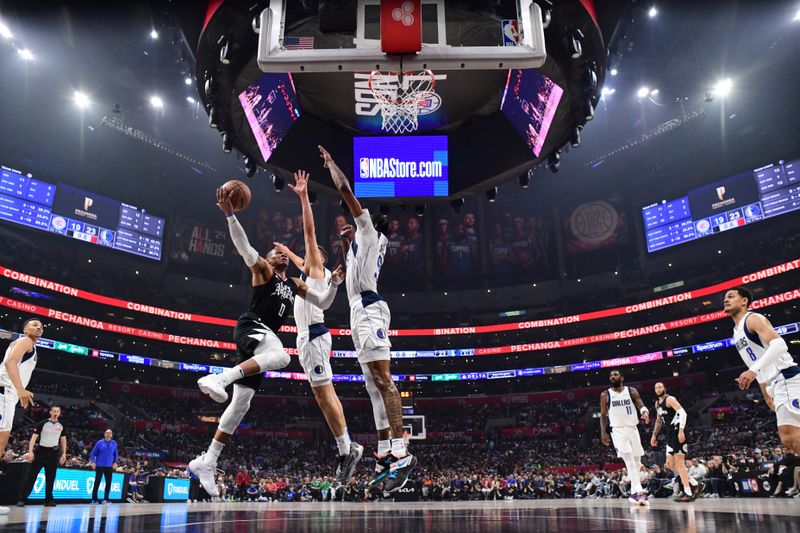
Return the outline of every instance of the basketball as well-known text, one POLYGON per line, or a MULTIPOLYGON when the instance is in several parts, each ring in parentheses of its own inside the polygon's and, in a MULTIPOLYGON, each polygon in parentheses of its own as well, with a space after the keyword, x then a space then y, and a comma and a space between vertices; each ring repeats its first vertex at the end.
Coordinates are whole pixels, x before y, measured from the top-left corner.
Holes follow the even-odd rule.
POLYGON ((241 211, 248 207, 251 201, 252 195, 248 185, 240 180, 229 180, 221 187, 227 192, 232 190, 231 202, 233 205, 235 212, 241 211))

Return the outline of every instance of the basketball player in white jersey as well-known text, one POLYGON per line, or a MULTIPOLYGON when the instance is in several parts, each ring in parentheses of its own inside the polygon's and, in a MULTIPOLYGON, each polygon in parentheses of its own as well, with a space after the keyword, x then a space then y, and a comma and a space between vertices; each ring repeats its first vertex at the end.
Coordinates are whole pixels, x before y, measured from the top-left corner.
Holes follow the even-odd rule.
MULTIPOLYGON (((330 363, 330 356, 332 343, 330 334, 324 323, 324 310, 298 295, 294 302, 294 318, 298 330, 297 345, 301 365, 308 379, 317 402, 336 441, 339 455, 339 462, 336 474, 338 483, 345 484, 352 474, 363 454, 363 446, 351 441, 347 427, 342 405, 335 391, 332 381, 333 375, 330 363)), ((308 183, 310 175, 301 170, 294 174, 295 184, 288 187, 299 196, 301 202, 305 249, 305 258, 300 258, 282 243, 275 242, 275 248, 286 254, 302 273, 301 278, 310 287, 320 292, 324 292, 330 283, 331 272, 324 266, 328 259, 327 254, 317 243, 312 207, 308 195, 308 183)))
MULTIPOLYGON (((33 403, 34 394, 26 390, 37 362, 37 356, 36 343, 43 333, 43 326, 39 318, 29 318, 23 324, 23 335, 9 344, 0 367, 0 461, 4 458, 14 419, 16 405, 18 401, 24 409, 28 409, 33 403)), ((10 510, 6 507, 0 507, 0 514, 7 514, 10 510)))
POLYGON ((351 311, 351 334, 372 404, 375 423, 379 438, 376 471, 372 484, 383 481, 385 494, 391 494, 401 489, 406 483, 417 462, 416 458, 407 451, 403 435, 402 409, 401 398, 390 373, 390 353, 389 328, 391 315, 387 304, 377 291, 377 285, 387 246, 388 218, 381 214, 371 215, 355 197, 348 179, 323 147, 318 146, 325 167, 329 169, 333 181, 355 220, 356 229, 349 225, 344 227, 341 234, 346 251, 346 285, 351 311))
POLYGON ((635 388, 624 386, 624 379, 619 371, 615 370, 610 373, 611 388, 601 393, 601 442, 608 447, 612 442, 619 458, 624 461, 631 483, 629 502, 639 505, 649 505, 648 496, 641 484, 641 458, 644 454, 640 436, 637 428, 640 416, 646 426, 649 421, 649 411, 642 401, 638 392, 635 388), (610 427, 611 436, 609 437, 608 427, 610 427))
POLYGON ((752 294, 747 288, 739 286, 726 291, 723 303, 724 310, 734 320, 733 342, 747 368, 737 379, 740 389, 747 390, 753 381, 757 380, 768 405, 776 414, 779 435, 783 444, 796 455, 800 455, 800 368, 789 352, 786 342, 776 332, 767 318, 748 309, 753 301, 752 294))
POLYGON ((668 468, 679 475, 683 489, 683 494, 676 493, 675 501, 686 502, 694 501, 702 490, 703 486, 688 474, 685 463, 685 456, 688 450, 685 434, 685 428, 687 420, 687 414, 675 396, 666 394, 666 389, 663 383, 659 382, 655 384, 654 390, 657 397, 655 408, 657 415, 655 426, 651 439, 651 445, 656 448, 658 435, 663 426, 667 425, 666 438, 666 464, 668 468))
POLYGON ((248 310, 237 319, 234 336, 240 363, 217 374, 210 374, 198 380, 199 389, 220 404, 229 399, 225 388, 233 384, 233 397, 220 418, 220 422, 207 452, 190 461, 188 466, 189 474, 197 478, 210 497, 218 497, 219 493, 215 478, 217 460, 225 445, 229 443, 233 434, 250 408, 251 400, 260 386, 265 371, 286 367, 291 361, 276 333, 289 315, 288 310, 293 303, 296 294, 326 310, 334 300, 338 286, 342 281, 343 273, 339 266, 331 277, 331 284, 322 292, 318 292, 298 278, 287 278, 286 271, 289 261, 287 255, 273 248, 264 258, 251 246, 241 225, 236 218, 231 200, 233 192, 219 188, 217 192, 217 205, 226 217, 234 246, 251 272, 252 295, 248 310))

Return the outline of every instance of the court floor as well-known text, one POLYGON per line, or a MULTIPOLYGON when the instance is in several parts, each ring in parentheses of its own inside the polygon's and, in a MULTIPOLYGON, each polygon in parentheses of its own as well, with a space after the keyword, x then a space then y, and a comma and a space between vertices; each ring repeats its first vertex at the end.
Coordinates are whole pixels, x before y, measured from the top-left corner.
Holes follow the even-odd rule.
POLYGON ((431 502, 399 503, 227 503, 113 504, 101 506, 78 504, 63 504, 53 508, 32 505, 25 508, 12 508, 11 513, 0 517, 0 532, 138 532, 165 531, 171 532, 232 531, 239 533, 260 531, 281 532, 366 531, 385 533, 400 532, 455 532, 464 533, 490 531, 570 531, 576 533, 602 531, 663 532, 738 531, 757 532, 800 531, 800 501, 793 499, 743 499, 701 500, 688 504, 679 504, 666 499, 654 500, 649 508, 633 507, 623 500, 558 500, 437 503, 431 502))

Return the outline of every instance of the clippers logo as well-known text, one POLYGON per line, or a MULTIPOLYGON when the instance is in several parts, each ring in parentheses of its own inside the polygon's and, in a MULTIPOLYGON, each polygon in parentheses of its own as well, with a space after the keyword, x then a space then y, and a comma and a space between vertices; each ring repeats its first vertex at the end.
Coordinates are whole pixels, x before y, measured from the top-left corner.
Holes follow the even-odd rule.
POLYGON ((395 8, 392 13, 393 19, 398 22, 402 22, 403 25, 407 26, 411 26, 414 22, 414 14, 413 16, 414 6, 411 1, 404 1, 400 8, 395 8))
POLYGON ((84 197, 84 211, 88 212, 93 204, 93 199, 89 197, 84 197))

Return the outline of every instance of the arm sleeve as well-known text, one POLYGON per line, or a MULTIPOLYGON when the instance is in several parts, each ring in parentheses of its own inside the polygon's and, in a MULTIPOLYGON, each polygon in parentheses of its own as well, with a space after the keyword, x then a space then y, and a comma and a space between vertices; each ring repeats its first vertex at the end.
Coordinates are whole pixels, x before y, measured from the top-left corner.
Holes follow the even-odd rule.
POLYGON ((329 281, 328 287, 324 291, 319 292, 309 287, 305 296, 305 300, 323 310, 327 310, 332 304, 335 298, 337 291, 339 285, 329 281))
POLYGON ((765 352, 750 368, 750 370, 757 373, 765 367, 777 362, 780 357, 788 352, 788 347, 785 342, 781 337, 777 337, 770 342, 765 352))
POLYGON ((357 230, 356 233, 356 237, 361 242, 367 243, 370 242, 376 242, 378 237, 378 233, 373 226, 371 216, 368 209, 363 209, 361 215, 354 218, 357 230))
POLYGON ((683 408, 675 412, 675 420, 677 424, 681 429, 685 428, 687 420, 687 413, 683 408))
POLYGON ((229 231, 234 245, 238 252, 242 257, 245 263, 249 267, 255 265, 258 260, 258 253, 250 244, 244 230, 235 215, 227 216, 229 231))

